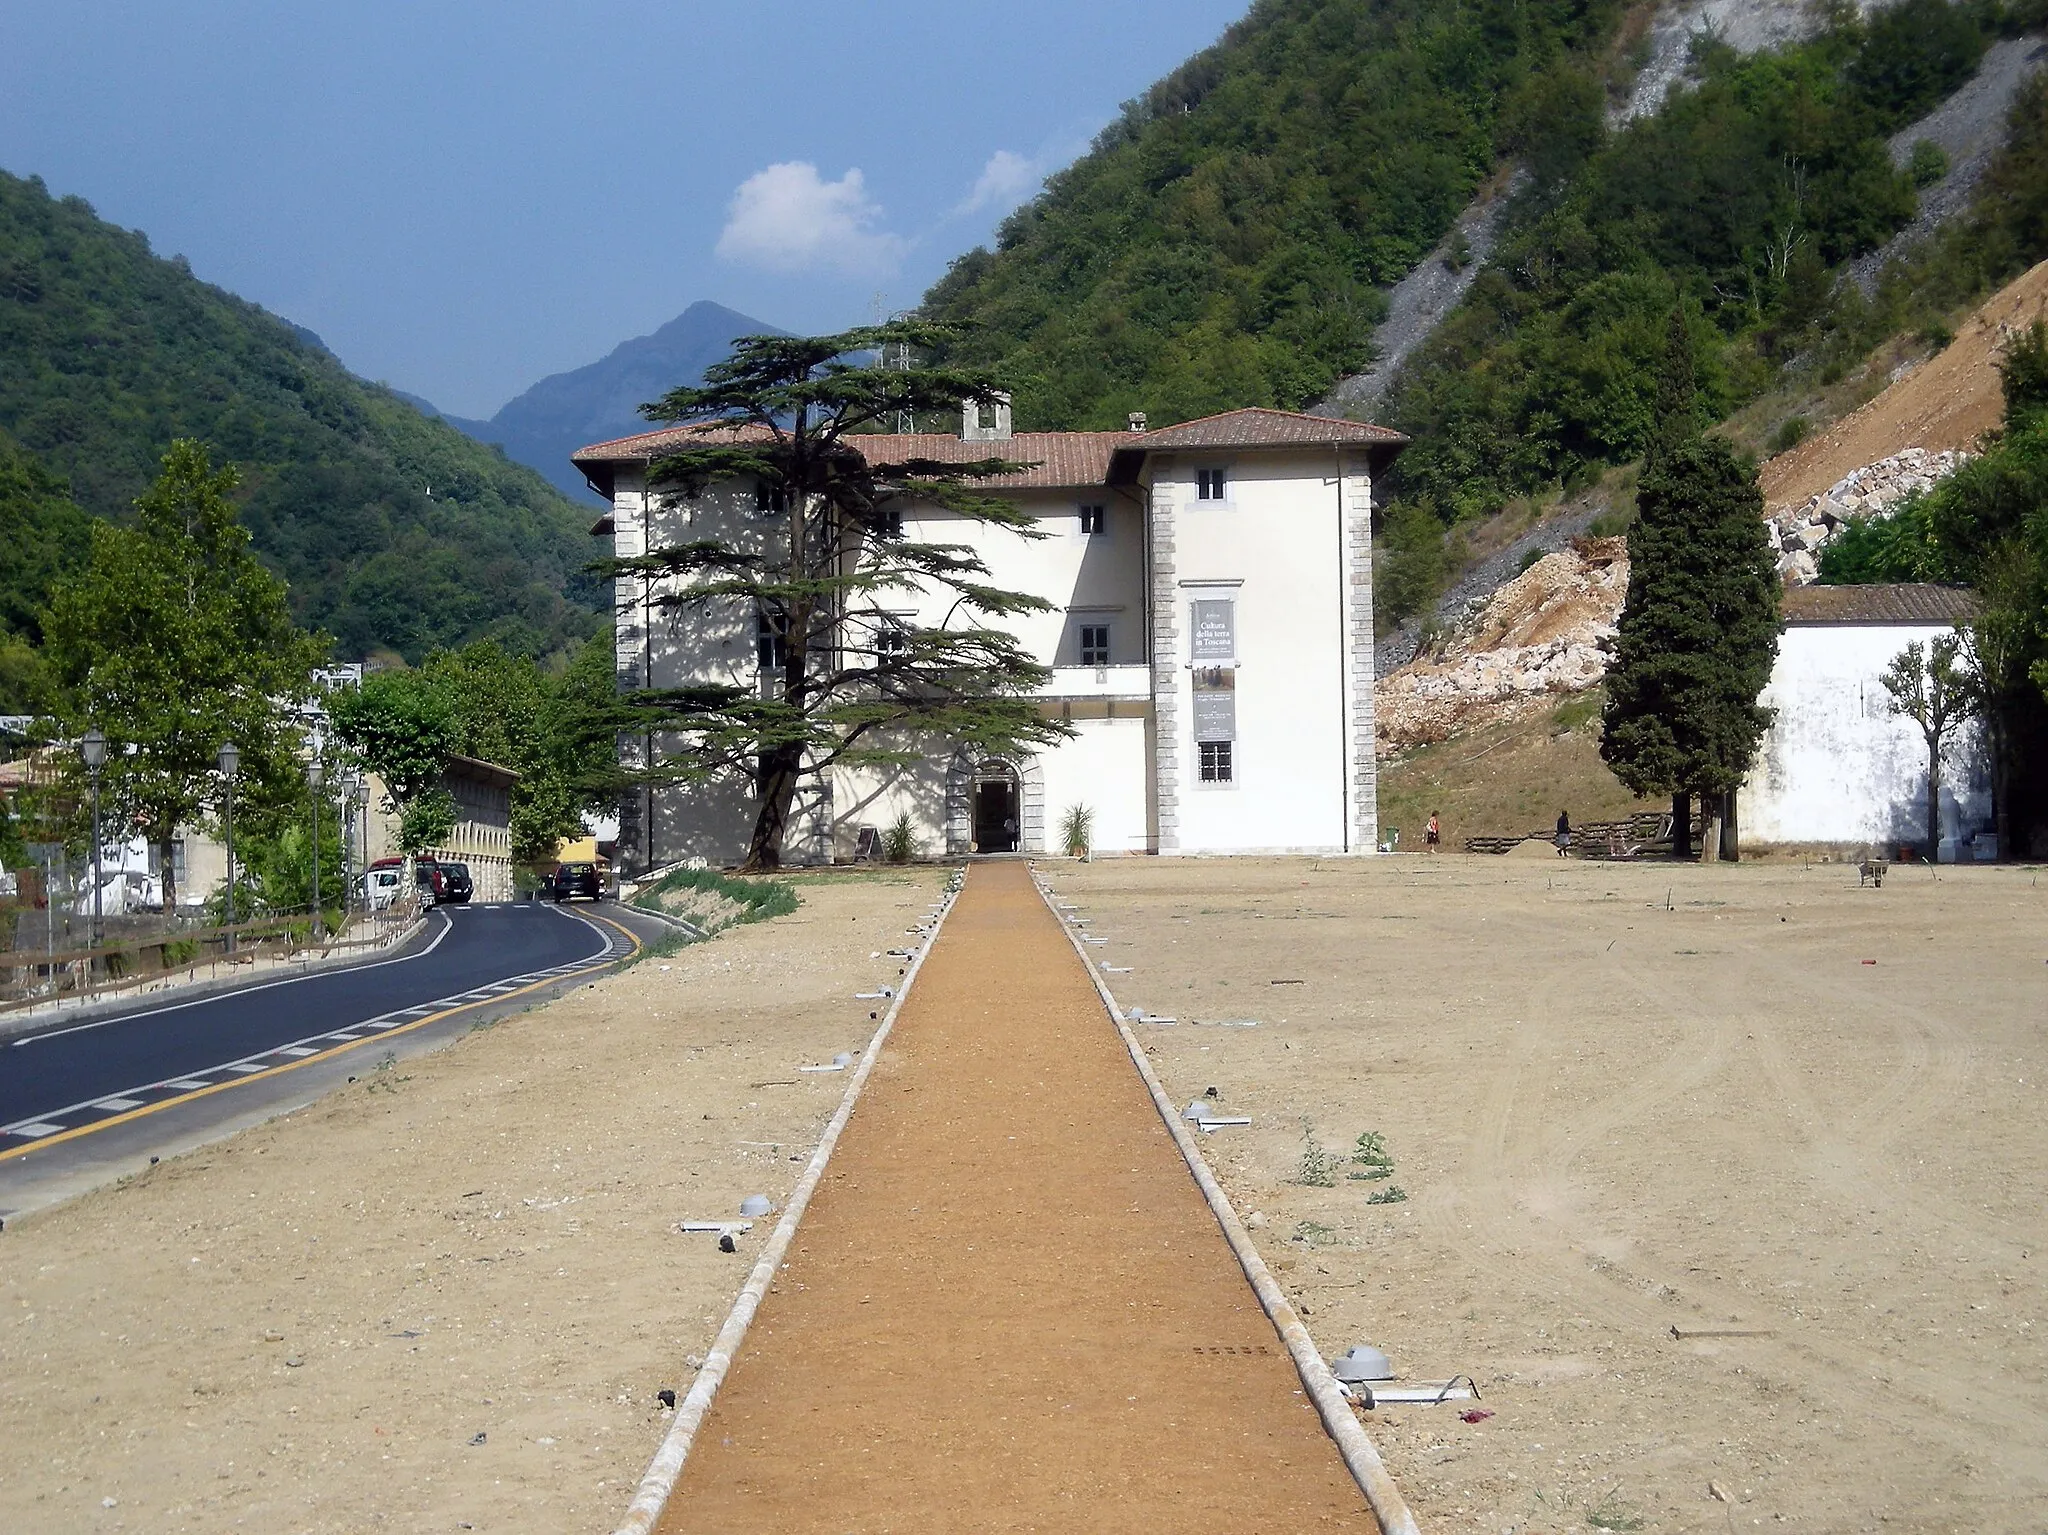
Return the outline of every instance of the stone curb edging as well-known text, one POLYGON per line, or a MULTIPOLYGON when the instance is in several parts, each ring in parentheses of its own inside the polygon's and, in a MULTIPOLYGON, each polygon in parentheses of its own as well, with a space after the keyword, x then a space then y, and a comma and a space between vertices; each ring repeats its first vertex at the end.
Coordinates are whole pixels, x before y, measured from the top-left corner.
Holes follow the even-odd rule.
POLYGON ((618 904, 625 910, 658 922, 687 934, 695 941, 701 941, 715 935, 682 918, 660 910, 635 903, 622 901, 618 904))
POLYGON ((1115 999, 1069 923, 1060 914, 1034 866, 1031 877, 1040 897, 1079 957, 1109 1017, 1115 1025, 1159 1112, 1268 1316, 1276 1328, 1347 1467, 1371 1507, 1383 1535, 1421 1535, 1413 1515, 1306 1328, 1268 1268, 1178 1114, 1138 1040, 1118 1010, 1115 999))
POLYGON ((782 1216, 740 1292, 643 1478, 615 1535, 648 1535, 661 1515, 683 1469, 697 1433, 774 1278, 831 1155, 918 974, 937 941, 960 890, 956 884, 948 889, 937 918, 907 969, 895 998, 864 1051, 861 1061, 806 1168, 792 1190, 782 1216))

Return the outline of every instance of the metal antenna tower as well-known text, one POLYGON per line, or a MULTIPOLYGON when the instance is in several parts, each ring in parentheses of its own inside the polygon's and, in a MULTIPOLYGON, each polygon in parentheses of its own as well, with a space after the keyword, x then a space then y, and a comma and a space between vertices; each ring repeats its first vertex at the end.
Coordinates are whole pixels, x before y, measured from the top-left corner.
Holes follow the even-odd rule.
MULTIPOLYGON (((885 367, 895 371, 910 372, 913 366, 908 342, 899 342, 895 345, 893 357, 888 356, 885 348, 885 367)), ((914 413, 908 410, 899 410, 896 414, 895 426, 898 433, 911 434, 916 432, 914 413)))

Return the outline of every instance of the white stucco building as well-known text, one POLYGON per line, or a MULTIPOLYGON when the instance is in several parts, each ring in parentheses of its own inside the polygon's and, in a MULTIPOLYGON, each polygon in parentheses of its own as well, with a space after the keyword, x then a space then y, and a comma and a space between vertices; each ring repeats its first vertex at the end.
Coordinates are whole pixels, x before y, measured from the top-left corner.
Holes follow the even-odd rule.
MULTIPOLYGON (((1928 757, 1923 735, 1915 722, 1894 714, 1880 677, 1909 642, 1929 643, 1975 615, 1974 601, 1966 590, 1932 585, 1796 587, 1783 594, 1785 629, 1771 679, 1759 702, 1778 711, 1737 802, 1743 838, 1768 843, 1833 844, 1895 851, 1899 844, 1924 844, 1928 757)), ((1941 808, 1943 856, 1993 856, 1990 766, 1978 722, 1967 720, 1954 730, 1944 756, 1941 808)))
MULTIPOLYGON (((1033 467, 975 487, 1008 497, 1051 536, 1033 541, 923 505, 904 509, 905 538, 974 547, 996 586, 1044 597, 1052 610, 1012 621, 1016 638, 1054 673, 1038 704, 1075 728, 1070 739, 1017 759, 980 757, 938 741, 916 769, 836 769, 805 782, 793 814, 786 861, 816 863, 853 857, 863 829, 881 830, 907 811, 925 853, 1051 849, 1066 809, 1088 806, 1098 853, 1370 852, 1376 841, 1370 516, 1374 481, 1407 440, 1395 431, 1345 420, 1252 408, 1151 431, 1013 434, 1003 407, 969 413, 962 433, 847 438, 873 461, 1010 459, 1033 467)), ((693 497, 647 495, 648 463, 705 428, 680 427, 591 446, 573 459, 613 509, 595 528, 622 558, 688 539, 729 537, 764 516, 754 483, 713 486, 693 497)), ((647 592, 620 582, 616 660, 622 689, 714 681, 753 685, 773 656, 755 613, 690 611, 683 625, 648 619, 647 592)), ((640 790, 623 809, 619 855, 627 872, 694 856, 727 863, 742 855, 756 812, 752 782, 640 790)), ((917 628, 946 624, 951 594, 906 594, 881 617, 917 628)), ((634 738, 621 747, 641 761, 661 743, 634 738)))

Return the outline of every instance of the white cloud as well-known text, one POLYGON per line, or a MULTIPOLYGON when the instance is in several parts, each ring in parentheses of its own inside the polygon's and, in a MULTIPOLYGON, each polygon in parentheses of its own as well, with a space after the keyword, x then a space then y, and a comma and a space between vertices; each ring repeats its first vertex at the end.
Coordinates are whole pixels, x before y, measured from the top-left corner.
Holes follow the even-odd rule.
POLYGON ((758 265, 780 272, 830 271, 848 275, 868 275, 894 270, 907 246, 905 239, 876 227, 884 212, 865 191, 863 172, 852 167, 838 181, 824 181, 814 163, 797 161, 774 164, 745 180, 734 193, 715 253, 724 260, 758 265))
POLYGON ((1044 172, 1039 163, 1007 149, 998 149, 987 161, 969 195, 955 210, 955 216, 964 216, 992 208, 1005 214, 1036 193, 1044 178, 1044 172))

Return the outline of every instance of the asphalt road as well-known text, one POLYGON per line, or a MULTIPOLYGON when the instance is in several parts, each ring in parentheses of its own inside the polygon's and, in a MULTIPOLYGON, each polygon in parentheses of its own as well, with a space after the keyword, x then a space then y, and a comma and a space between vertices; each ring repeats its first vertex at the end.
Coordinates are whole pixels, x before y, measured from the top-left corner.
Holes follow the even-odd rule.
POLYGON ((486 1018, 543 1000, 633 953, 647 928, 619 908, 517 903, 440 909, 430 914, 425 931, 399 955, 355 966, 277 980, 185 1001, 142 1005, 115 1016, 24 1035, 0 1046, 0 1217, 63 1197, 121 1170, 309 1101, 351 1073, 367 1072, 383 1056, 432 1046, 486 1018))

